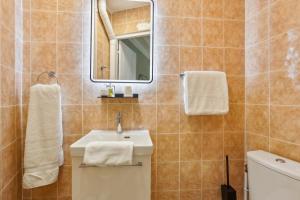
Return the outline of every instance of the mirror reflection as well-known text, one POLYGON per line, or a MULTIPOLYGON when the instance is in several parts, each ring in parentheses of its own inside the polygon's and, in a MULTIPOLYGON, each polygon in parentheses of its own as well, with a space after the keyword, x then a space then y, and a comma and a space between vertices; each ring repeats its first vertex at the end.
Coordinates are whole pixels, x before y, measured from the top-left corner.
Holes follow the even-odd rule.
POLYGON ((152 15, 153 5, 151 0, 95 0, 93 21, 94 25, 93 42, 92 55, 93 53, 93 60, 91 68, 91 77, 93 81, 106 82, 151 82, 152 78, 152 38, 153 24, 152 15))

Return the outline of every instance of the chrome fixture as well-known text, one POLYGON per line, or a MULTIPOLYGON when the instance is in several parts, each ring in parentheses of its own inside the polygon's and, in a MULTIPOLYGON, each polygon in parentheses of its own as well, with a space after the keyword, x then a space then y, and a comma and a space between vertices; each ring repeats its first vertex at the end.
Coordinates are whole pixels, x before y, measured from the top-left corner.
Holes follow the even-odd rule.
POLYGON ((122 131, 121 121, 122 117, 121 112, 118 112, 116 115, 116 125, 117 123, 116 129, 118 134, 120 134, 124 131, 122 131))

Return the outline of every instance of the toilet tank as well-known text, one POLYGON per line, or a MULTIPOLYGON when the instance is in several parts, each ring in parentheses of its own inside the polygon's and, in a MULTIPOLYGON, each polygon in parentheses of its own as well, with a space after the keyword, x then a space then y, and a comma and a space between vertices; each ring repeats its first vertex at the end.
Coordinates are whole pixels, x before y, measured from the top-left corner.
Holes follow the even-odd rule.
POLYGON ((266 152, 262 151, 251 151, 247 153, 248 171, 249 194, 250 200, 300 200, 300 163, 266 152))

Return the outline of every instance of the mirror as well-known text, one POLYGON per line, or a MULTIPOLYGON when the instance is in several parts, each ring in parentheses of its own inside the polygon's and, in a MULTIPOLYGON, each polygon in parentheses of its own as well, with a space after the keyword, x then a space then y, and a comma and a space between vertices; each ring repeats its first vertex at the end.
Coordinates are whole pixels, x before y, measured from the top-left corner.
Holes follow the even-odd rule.
POLYGON ((93 0, 92 13, 91 50, 91 79, 93 82, 116 83, 148 83, 152 82, 153 76, 153 19, 153 0, 93 0))

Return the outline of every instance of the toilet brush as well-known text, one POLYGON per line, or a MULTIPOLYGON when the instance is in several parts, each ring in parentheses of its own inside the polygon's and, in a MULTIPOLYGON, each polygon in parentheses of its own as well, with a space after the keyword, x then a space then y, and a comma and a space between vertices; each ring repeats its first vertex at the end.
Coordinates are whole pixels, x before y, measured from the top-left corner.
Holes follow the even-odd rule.
POLYGON ((227 184, 225 185, 221 185, 222 200, 235 200, 237 199, 236 194, 236 193, 235 189, 231 186, 230 185, 229 168, 229 164, 228 155, 226 155, 226 168, 227 184))

